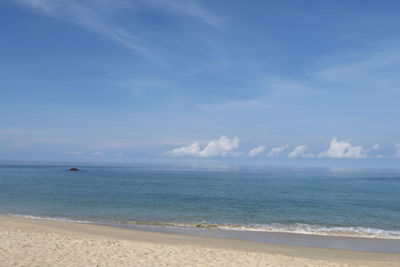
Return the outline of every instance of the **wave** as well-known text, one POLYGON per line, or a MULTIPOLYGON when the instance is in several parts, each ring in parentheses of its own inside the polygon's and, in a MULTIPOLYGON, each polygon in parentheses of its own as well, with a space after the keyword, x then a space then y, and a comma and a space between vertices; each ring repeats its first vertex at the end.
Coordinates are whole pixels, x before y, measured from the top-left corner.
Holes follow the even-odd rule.
POLYGON ((272 233, 291 233, 296 234, 319 235, 326 236, 349 237, 375 238, 384 239, 400 239, 400 231, 388 230, 364 227, 359 226, 355 227, 349 227, 327 226, 304 224, 297 223, 291 224, 272 223, 270 224, 254 224, 250 225, 232 224, 218 224, 205 222, 195 223, 179 223, 157 222, 124 221, 115 221, 111 222, 99 221, 80 220, 61 217, 38 216, 14 214, 5 214, 8 216, 12 216, 33 219, 49 220, 67 222, 91 224, 103 224, 119 226, 129 225, 154 226, 178 228, 209 229, 233 231, 269 232, 272 233))
POLYGON ((4 215, 9 216, 22 218, 31 219, 44 220, 59 221, 64 222, 81 223, 88 224, 92 224, 97 223, 93 221, 83 220, 73 219, 62 217, 57 217, 39 216, 28 215, 14 214, 8 214, 10 213, 4 215))
POLYGON ((392 239, 400 239, 400 231, 382 230, 384 229, 361 227, 332 227, 317 225, 301 224, 297 223, 293 224, 282 224, 278 223, 266 224, 242 225, 228 224, 200 223, 170 223, 148 222, 121 222, 121 224, 146 225, 151 226, 180 227, 206 229, 215 229, 237 231, 269 232, 274 233, 285 233, 304 234, 315 235, 332 236, 355 237, 373 238, 392 239))

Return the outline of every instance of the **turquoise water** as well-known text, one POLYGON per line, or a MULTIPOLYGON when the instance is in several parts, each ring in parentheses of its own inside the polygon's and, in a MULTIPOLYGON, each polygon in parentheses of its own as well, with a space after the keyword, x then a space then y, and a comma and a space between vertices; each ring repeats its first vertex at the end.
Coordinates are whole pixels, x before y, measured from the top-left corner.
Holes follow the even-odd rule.
POLYGON ((257 231, 291 232, 391 238, 400 239, 400 170, 378 169, 293 168, 283 167, 249 168, 219 168, 147 166, 127 167, 0 165, 0 214, 14 214, 57 219, 127 224, 136 223, 186 226, 257 231), (69 167, 80 167, 80 172, 68 172, 69 167))

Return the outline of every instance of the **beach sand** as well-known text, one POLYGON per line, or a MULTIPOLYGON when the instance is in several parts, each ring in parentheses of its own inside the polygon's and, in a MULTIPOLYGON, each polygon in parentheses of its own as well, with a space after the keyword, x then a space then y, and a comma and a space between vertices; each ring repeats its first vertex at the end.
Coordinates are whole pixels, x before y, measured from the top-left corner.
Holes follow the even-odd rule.
POLYGON ((360 252, 342 250, 289 246, 254 242, 234 239, 205 237, 141 231, 98 225, 23 218, 10 216, 0 216, 0 266, 400 266, 400 254, 395 254, 360 252))

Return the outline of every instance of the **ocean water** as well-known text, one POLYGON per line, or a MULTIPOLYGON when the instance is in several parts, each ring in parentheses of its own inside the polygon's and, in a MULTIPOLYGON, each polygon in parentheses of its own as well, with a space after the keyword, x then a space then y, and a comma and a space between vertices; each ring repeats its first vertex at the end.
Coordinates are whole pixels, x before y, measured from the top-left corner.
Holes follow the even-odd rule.
POLYGON ((386 169, 293 168, 285 167, 266 167, 262 168, 238 167, 233 168, 225 167, 177 167, 155 166, 118 167, 78 166, 0 165, 0 214, 8 214, 65 220, 131 225, 149 225, 256 231, 315 234, 326 235, 374 237, 393 239, 400 239, 400 170, 386 169), (80 172, 68 172, 69 167, 80 167, 80 172))

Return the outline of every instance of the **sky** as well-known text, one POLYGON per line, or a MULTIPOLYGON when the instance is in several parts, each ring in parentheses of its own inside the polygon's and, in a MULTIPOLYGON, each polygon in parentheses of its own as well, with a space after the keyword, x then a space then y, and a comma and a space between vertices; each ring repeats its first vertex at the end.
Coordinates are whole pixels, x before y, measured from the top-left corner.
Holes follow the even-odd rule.
POLYGON ((280 165, 400 167, 400 26, 400 1, 290 1, 112 0, 0 0, 0 161, 54 161, 99 162, 234 163, 280 165))

